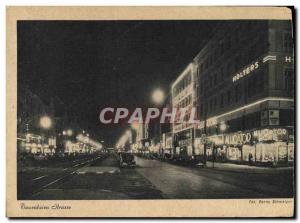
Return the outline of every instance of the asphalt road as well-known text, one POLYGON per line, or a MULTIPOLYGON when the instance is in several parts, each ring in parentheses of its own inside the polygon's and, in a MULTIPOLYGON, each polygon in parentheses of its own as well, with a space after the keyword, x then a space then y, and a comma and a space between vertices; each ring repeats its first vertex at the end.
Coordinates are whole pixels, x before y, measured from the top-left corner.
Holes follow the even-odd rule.
POLYGON ((279 171, 269 171, 257 173, 237 172, 205 168, 202 169, 180 166, 157 160, 149 160, 137 157, 136 156, 137 168, 119 168, 118 162, 114 156, 111 155, 105 159, 99 158, 77 161, 65 168, 57 167, 34 169, 29 169, 18 174, 18 198, 32 200, 36 199, 59 200, 73 200, 122 199, 201 199, 208 198, 213 199, 230 198, 269 198, 292 197, 293 170, 279 171))

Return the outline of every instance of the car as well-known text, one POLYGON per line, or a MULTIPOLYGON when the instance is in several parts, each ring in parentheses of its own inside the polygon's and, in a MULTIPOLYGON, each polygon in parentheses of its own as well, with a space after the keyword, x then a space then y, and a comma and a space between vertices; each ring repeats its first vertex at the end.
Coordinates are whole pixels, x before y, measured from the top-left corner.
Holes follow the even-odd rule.
POLYGON ((119 161, 120 167, 135 167, 136 165, 135 159, 133 154, 131 153, 120 153, 120 154, 119 158, 120 157, 119 161))

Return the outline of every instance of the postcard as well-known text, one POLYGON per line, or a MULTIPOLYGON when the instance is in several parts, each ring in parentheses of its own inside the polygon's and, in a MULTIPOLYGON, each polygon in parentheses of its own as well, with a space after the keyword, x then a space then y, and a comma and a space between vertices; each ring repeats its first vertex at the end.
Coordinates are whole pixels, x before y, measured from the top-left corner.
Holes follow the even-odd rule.
POLYGON ((7 166, 7 217, 113 217, 173 218, 278 217, 294 218, 295 196, 295 101, 294 27, 292 7, 99 7, 44 7, 8 6, 7 11, 7 166))

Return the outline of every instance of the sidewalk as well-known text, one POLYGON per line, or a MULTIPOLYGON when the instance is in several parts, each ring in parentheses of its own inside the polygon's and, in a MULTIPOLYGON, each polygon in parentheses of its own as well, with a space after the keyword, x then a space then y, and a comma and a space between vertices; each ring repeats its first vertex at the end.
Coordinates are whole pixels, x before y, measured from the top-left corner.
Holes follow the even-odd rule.
POLYGON ((289 171, 293 171, 294 167, 263 167, 244 165, 228 163, 219 163, 215 162, 213 165, 213 162, 207 161, 205 169, 206 168, 224 171, 240 172, 251 173, 264 173, 276 174, 289 171))

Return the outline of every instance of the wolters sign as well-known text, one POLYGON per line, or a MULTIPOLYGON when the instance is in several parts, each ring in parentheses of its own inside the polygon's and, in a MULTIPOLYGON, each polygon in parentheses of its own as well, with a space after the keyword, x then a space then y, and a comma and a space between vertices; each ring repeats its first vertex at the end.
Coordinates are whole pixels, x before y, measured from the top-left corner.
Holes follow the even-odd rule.
POLYGON ((255 70, 259 68, 259 62, 258 61, 254 62, 253 64, 251 64, 243 69, 242 71, 238 73, 233 76, 232 81, 235 82, 240 79, 246 76, 255 70))

